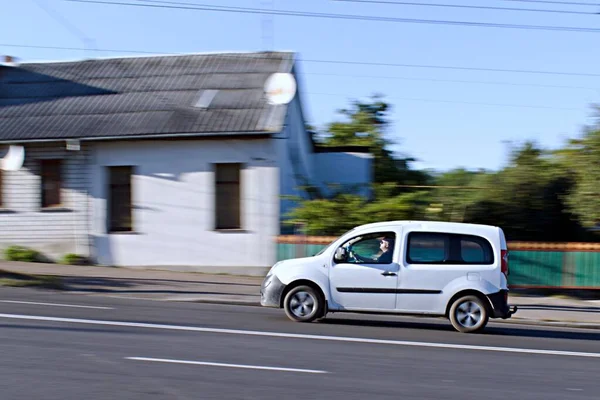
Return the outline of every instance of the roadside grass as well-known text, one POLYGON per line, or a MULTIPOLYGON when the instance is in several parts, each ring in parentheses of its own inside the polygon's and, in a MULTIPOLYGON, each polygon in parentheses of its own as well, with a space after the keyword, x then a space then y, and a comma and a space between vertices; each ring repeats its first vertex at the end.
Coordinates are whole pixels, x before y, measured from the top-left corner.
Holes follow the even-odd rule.
POLYGON ((35 287, 48 289, 63 290, 66 288, 59 277, 52 276, 34 275, 23 274, 19 273, 2 270, 0 270, 0 286, 19 287, 35 287))

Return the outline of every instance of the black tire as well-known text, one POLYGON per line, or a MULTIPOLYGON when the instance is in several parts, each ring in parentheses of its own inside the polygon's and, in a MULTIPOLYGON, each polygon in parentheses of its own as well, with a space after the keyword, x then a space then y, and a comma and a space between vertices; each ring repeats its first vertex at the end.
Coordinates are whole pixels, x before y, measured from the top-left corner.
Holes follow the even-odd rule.
POLYGON ((457 331, 464 333, 476 333, 482 331, 489 321, 489 314, 487 306, 478 296, 472 295, 467 295, 455 300, 451 307, 449 314, 449 318, 452 325, 457 331))
POLYGON ((325 302, 320 292, 309 286, 305 285, 301 285, 293 288, 289 291, 285 297, 283 306, 287 317, 293 321, 298 322, 311 322, 324 316, 324 308, 325 302))

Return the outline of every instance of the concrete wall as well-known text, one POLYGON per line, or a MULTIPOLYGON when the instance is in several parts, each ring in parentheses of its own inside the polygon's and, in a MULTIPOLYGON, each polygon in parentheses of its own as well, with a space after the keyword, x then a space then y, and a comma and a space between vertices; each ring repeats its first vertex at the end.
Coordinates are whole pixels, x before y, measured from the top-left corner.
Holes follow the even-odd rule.
POLYGON ((86 193, 89 183, 87 175, 87 158, 90 150, 83 145, 79 152, 67 151, 64 143, 25 145, 25 163, 20 171, 2 171, 4 204, 0 212, 0 248, 4 249, 11 245, 27 246, 39 251, 51 259, 57 259, 68 253, 77 253, 88 257, 89 246, 87 231, 87 214, 89 206, 86 193), (64 183, 61 194, 63 205, 60 209, 48 210, 41 210, 41 192, 40 159, 63 159, 62 175, 64 183))
POLYGON ((139 267, 162 267, 189 270, 217 267, 267 267, 273 264, 276 258, 274 241, 279 228, 279 179, 277 170, 275 144, 274 140, 223 140, 205 140, 118 142, 97 143, 94 147, 92 162, 92 193, 93 199, 92 230, 97 261, 103 265, 139 267), (242 231, 222 232, 214 230, 214 203, 215 189, 213 163, 237 162, 246 164, 241 174, 242 231), (108 234, 106 209, 107 187, 107 166, 133 165, 136 172, 132 182, 134 233, 108 234))
POLYGON ((356 185, 360 194, 368 197, 370 194, 370 189, 368 185, 373 182, 373 158, 372 154, 366 153, 336 152, 332 153, 313 153, 313 160, 315 180, 323 192, 327 194, 331 193, 331 189, 327 188, 329 184, 339 184, 343 186, 347 185, 352 186, 356 185))

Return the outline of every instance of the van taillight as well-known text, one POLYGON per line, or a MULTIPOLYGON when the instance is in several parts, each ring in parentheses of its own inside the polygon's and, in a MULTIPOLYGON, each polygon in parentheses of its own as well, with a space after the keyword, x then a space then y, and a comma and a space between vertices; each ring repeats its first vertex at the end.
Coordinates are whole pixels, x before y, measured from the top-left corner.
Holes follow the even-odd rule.
POLYGON ((501 265, 501 271, 507 278, 509 273, 508 260, 508 250, 501 250, 501 260, 502 258, 501 265))

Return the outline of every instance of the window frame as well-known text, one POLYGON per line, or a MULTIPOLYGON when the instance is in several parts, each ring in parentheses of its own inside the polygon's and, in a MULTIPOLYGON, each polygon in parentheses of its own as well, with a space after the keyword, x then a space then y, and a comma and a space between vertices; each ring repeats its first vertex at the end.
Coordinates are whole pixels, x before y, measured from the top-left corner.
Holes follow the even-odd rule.
POLYGON ((40 190, 40 206, 41 210, 45 210, 60 209, 64 207, 64 200, 62 191, 64 183, 64 159, 60 158, 50 158, 46 159, 40 159, 39 162, 40 190), (46 191, 44 187, 48 174, 44 166, 50 164, 58 164, 58 186, 57 190, 58 202, 54 204, 48 204, 46 197, 46 191))
POLYGON ((134 201, 133 178, 136 172, 136 166, 132 165, 110 165, 105 167, 106 173, 106 229, 108 234, 126 234, 135 233, 134 205, 133 207, 134 201), (111 205, 112 201, 113 187, 126 186, 123 184, 114 184, 112 178, 113 177, 112 172, 119 168, 129 168, 129 217, 131 221, 130 228, 128 229, 116 225, 123 225, 121 224, 113 225, 113 218, 111 205))
POLYGON ((213 186, 214 190, 213 201, 213 227, 215 231, 224 232, 239 232, 244 231, 243 210, 243 203, 242 199, 243 189, 243 172, 245 168, 245 164, 241 162, 222 162, 218 163, 213 163, 213 186), (234 184, 237 185, 238 208, 237 223, 235 227, 227 227, 218 223, 220 222, 218 205, 219 203, 219 185, 230 185, 234 184), (220 166, 233 166, 237 166, 237 181, 219 181, 219 176, 218 171, 220 166))
MULTIPOLYGON (((357 234, 347 239, 342 241, 336 248, 346 247, 347 243, 359 237, 371 236, 378 237, 384 237, 389 235, 393 235, 394 239, 394 244, 392 250, 392 261, 388 263, 379 262, 375 261, 358 263, 346 261, 341 263, 335 260, 335 250, 331 256, 333 264, 337 265, 340 264, 363 265, 390 265, 395 263, 399 252, 398 247, 398 239, 399 235, 397 231, 391 230, 380 231, 368 232, 360 234, 357 234)), ((352 231, 346 232, 348 233, 352 231)), ((359 242, 363 240, 357 241, 359 242)))
POLYGON ((493 244, 486 238, 482 236, 473 234, 454 233, 446 232, 418 231, 412 231, 407 234, 406 243, 406 248, 404 260, 407 265, 435 265, 458 266, 494 266, 496 263, 496 256, 493 244), (489 255, 489 260, 485 260, 484 262, 473 262, 462 260, 425 261, 418 261, 412 260, 410 256, 411 248, 411 239, 417 235, 432 235, 444 237, 448 240, 448 249, 443 249, 449 251, 451 254, 453 245, 458 247, 461 252, 461 260, 462 258, 462 248, 461 241, 464 240, 470 241, 482 245, 485 256, 486 250, 485 246, 489 255))

